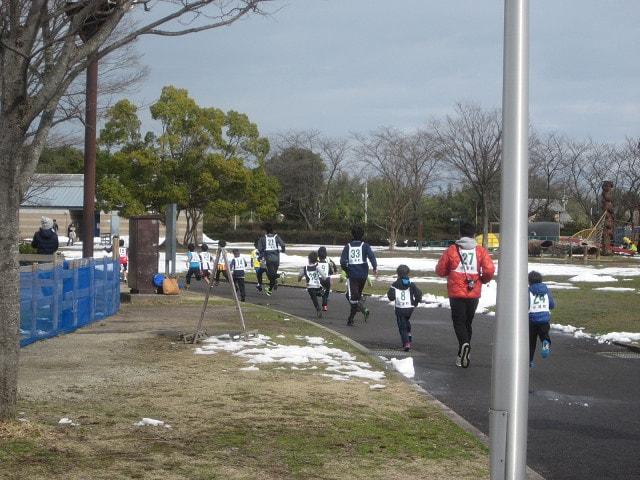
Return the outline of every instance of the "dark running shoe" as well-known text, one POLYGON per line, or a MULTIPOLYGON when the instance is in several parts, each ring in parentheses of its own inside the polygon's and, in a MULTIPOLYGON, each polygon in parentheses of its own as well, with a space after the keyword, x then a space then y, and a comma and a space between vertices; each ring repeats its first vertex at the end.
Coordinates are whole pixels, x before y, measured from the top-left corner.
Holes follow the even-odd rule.
POLYGON ((462 345, 461 352, 461 367, 464 368, 468 368, 469 364, 470 343, 465 343, 462 345))
POLYGON ((347 326, 353 326, 354 324, 354 320, 351 318, 350 317, 347 321, 347 326))

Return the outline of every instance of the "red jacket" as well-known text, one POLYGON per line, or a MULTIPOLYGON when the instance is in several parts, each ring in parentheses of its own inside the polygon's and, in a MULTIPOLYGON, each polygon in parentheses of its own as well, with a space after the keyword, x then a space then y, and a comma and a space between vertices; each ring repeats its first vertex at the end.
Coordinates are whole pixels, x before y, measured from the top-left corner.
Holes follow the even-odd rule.
POLYGON ((487 250, 481 246, 473 246, 476 242, 468 242, 472 239, 461 239, 457 244, 451 245, 442 255, 436 267, 436 273, 442 277, 447 277, 447 284, 448 294, 450 298, 479 298, 481 295, 481 285, 489 282, 493 277, 495 271, 495 267, 487 250), (475 283, 472 290, 468 289, 466 278, 473 279, 475 283), (466 259, 465 263, 467 272, 466 276, 461 264, 461 256, 466 259), (468 241, 466 246, 472 248, 465 248, 465 240, 468 241))

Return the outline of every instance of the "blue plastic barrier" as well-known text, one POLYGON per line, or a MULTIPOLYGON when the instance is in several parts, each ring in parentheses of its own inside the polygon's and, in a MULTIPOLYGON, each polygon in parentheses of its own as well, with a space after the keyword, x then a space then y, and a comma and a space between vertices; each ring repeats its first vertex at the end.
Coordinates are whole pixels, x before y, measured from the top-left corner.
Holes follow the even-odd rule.
POLYGON ((31 267, 22 267, 20 273, 20 345, 25 346, 39 340, 70 332, 95 321, 116 314, 120 307, 120 292, 119 261, 106 257, 102 259, 82 259, 61 263, 53 263, 35 264, 31 267))

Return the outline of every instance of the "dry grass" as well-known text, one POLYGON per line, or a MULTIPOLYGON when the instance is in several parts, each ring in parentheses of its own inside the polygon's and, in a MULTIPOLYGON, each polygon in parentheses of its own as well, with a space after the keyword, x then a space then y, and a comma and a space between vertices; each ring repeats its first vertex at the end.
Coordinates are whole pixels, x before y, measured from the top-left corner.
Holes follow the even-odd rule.
MULTIPOLYGON (((176 332, 193 330, 201 309, 196 305, 165 305, 161 307, 124 307, 120 315, 77 333, 32 345, 22 351, 19 410, 28 421, 0 425, 0 477, 10 479, 216 479, 281 479, 296 478, 339 479, 488 478, 486 451, 474 437, 460 430, 402 380, 389 373, 386 390, 373 391, 361 381, 337 382, 309 371, 294 371, 261 366, 260 372, 240 372, 243 360, 228 354, 194 356, 192 347, 176 341, 176 332), (133 426, 142 416, 165 420, 172 429, 133 426), (80 426, 60 426, 56 424, 63 415, 72 418, 80 426)), ((249 306, 247 313, 249 327, 270 335, 286 334, 285 343, 296 343, 294 335, 327 335, 302 322, 284 322, 278 314, 249 306)), ((207 320, 209 334, 238 329, 231 307, 219 301, 207 320)), ((333 338, 334 346, 350 350, 346 342, 333 338)))

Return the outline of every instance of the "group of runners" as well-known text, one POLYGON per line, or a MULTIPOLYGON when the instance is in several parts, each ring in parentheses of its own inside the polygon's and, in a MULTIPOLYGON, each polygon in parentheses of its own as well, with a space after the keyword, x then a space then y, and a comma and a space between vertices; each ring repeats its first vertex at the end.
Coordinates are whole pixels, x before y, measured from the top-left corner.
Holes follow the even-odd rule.
MULTIPOLYGON (((472 324, 482 292, 482 285, 491 281, 495 272, 495 267, 488 251, 476 243, 474 225, 464 223, 460 228, 460 238, 442 253, 435 270, 438 275, 446 278, 453 328, 458 341, 458 348, 455 362, 458 367, 467 368, 470 363, 472 324)), ((370 266, 374 277, 378 275, 376 255, 370 245, 364 241, 364 229, 360 226, 354 226, 351 230, 352 240, 343 247, 340 258, 340 278, 346 282, 346 296, 350 307, 346 325, 353 326, 357 314, 362 313, 365 323, 369 316, 363 292, 369 280, 370 266)), ((255 242, 250 261, 241 256, 237 249, 233 249, 234 256, 230 263, 233 281, 242 301, 245 299, 244 273, 250 268, 254 269, 257 279, 256 289, 270 297, 278 287, 280 253, 286 251, 286 244, 269 223, 264 226, 265 233, 255 242), (266 286, 263 282, 265 273, 268 281, 266 286)), ((554 301, 539 272, 530 272, 529 277, 529 317, 530 365, 533 366, 533 359, 538 338, 542 344, 542 358, 549 356, 551 342, 549 335, 550 310, 554 307, 554 301)), ((411 281, 409 266, 402 264, 396 268, 396 279, 387 291, 387 297, 394 303, 396 320, 403 350, 410 351, 412 342, 411 319, 414 310, 422 301, 422 292, 415 283, 411 281)), ((308 254, 308 263, 298 273, 298 281, 305 280, 308 293, 318 318, 328 310, 328 303, 331 290, 331 276, 339 273, 336 264, 329 258, 325 246, 308 254)), ((194 245, 189 245, 187 285, 193 275, 209 281, 210 255, 202 255, 206 245, 202 245, 200 254, 196 253, 194 245)))

